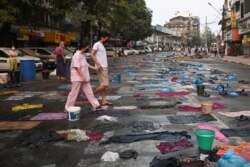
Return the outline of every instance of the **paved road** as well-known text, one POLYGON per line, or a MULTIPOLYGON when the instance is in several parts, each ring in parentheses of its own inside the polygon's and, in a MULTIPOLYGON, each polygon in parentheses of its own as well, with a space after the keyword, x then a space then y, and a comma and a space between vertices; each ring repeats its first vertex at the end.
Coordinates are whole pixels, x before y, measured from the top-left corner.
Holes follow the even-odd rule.
MULTIPOLYGON (((189 75, 190 79, 197 74, 190 72, 186 66, 178 66, 163 56, 141 56, 121 58, 115 60, 109 59, 111 79, 114 73, 122 73, 122 84, 111 83, 108 93, 111 97, 121 96, 118 100, 113 100, 114 106, 110 107, 108 110, 98 114, 89 112, 91 107, 87 104, 83 104, 86 98, 82 95, 78 97, 79 102, 82 108, 80 121, 71 122, 66 119, 62 120, 41 121, 39 125, 31 129, 25 130, 12 130, 0 131, 0 166, 18 166, 22 167, 52 165, 59 167, 67 167, 76 166, 83 167, 88 166, 95 167, 99 166, 110 167, 143 167, 149 166, 149 164, 155 156, 163 156, 168 157, 173 156, 181 158, 198 155, 197 141, 196 141, 194 124, 172 124, 166 116, 186 115, 184 116, 196 115, 196 112, 179 112, 177 102, 190 103, 197 103, 208 99, 204 97, 197 97, 195 86, 186 88, 177 83, 172 83, 168 81, 163 81, 159 72, 167 68, 176 71, 185 71, 189 75), (117 144, 99 145, 100 141, 84 141, 80 142, 67 140, 48 143, 42 143, 37 147, 32 149, 25 147, 17 147, 19 142, 24 140, 32 135, 52 131, 65 130, 75 128, 83 129, 89 131, 99 131, 104 133, 103 141, 114 135, 137 134, 152 133, 155 131, 135 132, 131 127, 132 123, 139 120, 142 121, 150 121, 161 126, 157 131, 185 131, 192 137, 190 140, 195 147, 177 152, 162 155, 156 147, 161 141, 150 140, 123 144, 117 144), (107 151, 120 152, 128 149, 134 149, 138 151, 139 155, 137 159, 122 160, 118 160, 114 162, 105 162, 101 161, 101 156, 107 151), (160 98, 154 94, 159 92, 161 88, 165 88, 169 86, 176 90, 182 89, 190 91, 190 95, 183 97, 160 98), (104 114, 118 118, 118 122, 114 126, 105 124, 94 119, 104 114), (134 106, 138 109, 116 109, 113 107, 123 107, 134 106), (144 97, 134 97, 135 94, 143 96, 144 97), (157 106, 165 104, 162 109, 157 106), (147 106, 144 110, 139 106, 147 106)), ((0 95, 1 117, 1 121, 28 121, 39 113, 63 112, 64 108, 64 104, 70 87, 70 81, 57 81, 52 78, 49 80, 40 80, 40 74, 38 74, 38 81, 26 83, 20 88, 16 89, 11 89, 19 91, 16 95, 24 94, 20 100, 14 100, 12 95, 0 95), (11 111, 11 107, 24 103, 42 103, 44 106, 40 109, 25 110, 15 113, 11 111)), ((243 76, 249 76, 250 67, 211 60, 200 59, 202 60, 190 60, 185 63, 202 63, 204 68, 215 68, 223 72, 236 74, 239 79, 250 79, 243 76)), ((211 94, 219 97, 216 101, 228 107, 224 111, 231 111, 248 110, 250 106, 249 101, 249 97, 220 97, 216 91, 212 91, 207 85, 206 91, 211 94)), ((239 123, 234 119, 218 115, 217 110, 211 115, 218 120, 209 122, 219 128, 236 128, 249 127, 249 123, 239 123)), ((243 140, 249 141, 249 138, 230 138, 229 142, 223 144, 236 144, 243 140)), ((97 76, 93 72, 91 82, 94 87, 98 84, 97 76)), ((215 140, 214 145, 222 144, 219 141, 215 140)), ((235 88, 238 84, 230 84, 235 88)), ((170 80, 172 75, 166 75, 170 80)))

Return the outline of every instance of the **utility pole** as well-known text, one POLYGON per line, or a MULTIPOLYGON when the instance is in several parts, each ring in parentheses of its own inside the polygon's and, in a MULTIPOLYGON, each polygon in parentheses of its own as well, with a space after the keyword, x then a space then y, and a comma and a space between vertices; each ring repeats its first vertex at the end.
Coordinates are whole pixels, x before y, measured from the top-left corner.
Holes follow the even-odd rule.
POLYGON ((207 17, 206 15, 206 19, 205 30, 205 47, 206 49, 208 44, 207 33, 207 17))

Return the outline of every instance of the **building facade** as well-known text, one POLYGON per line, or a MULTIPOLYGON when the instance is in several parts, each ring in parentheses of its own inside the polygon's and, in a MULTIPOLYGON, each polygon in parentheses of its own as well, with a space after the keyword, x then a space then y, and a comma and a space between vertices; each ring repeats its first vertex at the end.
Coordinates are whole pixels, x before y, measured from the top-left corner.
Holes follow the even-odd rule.
POLYGON ((200 34, 200 21, 199 17, 195 16, 194 16, 189 12, 176 12, 175 17, 174 17, 168 22, 163 26, 173 31, 175 31, 182 35, 182 41, 183 45, 188 45, 190 41, 193 36, 199 36, 200 34))

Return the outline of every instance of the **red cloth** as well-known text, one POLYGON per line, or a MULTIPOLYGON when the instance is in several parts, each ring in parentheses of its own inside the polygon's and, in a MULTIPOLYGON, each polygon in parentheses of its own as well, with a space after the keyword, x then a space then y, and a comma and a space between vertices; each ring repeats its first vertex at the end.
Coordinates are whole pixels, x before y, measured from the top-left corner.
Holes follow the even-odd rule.
POLYGON ((87 132, 86 134, 89 138, 90 141, 99 140, 101 140, 103 136, 103 133, 97 132, 87 132))
POLYGON ((185 91, 182 91, 178 92, 165 92, 157 93, 155 94, 161 97, 165 97, 178 96, 184 96, 190 94, 190 92, 185 91))
MULTIPOLYGON (((202 111, 202 107, 198 107, 188 106, 179 106, 179 111, 202 111)), ((213 110, 218 109, 225 109, 226 107, 225 106, 218 103, 213 103, 213 110)))
POLYGON ((162 142, 158 145, 155 146, 160 150, 162 154, 167 154, 165 153, 173 152, 181 150, 192 147, 194 147, 194 145, 192 143, 185 139, 182 139, 182 140, 175 142, 162 142))

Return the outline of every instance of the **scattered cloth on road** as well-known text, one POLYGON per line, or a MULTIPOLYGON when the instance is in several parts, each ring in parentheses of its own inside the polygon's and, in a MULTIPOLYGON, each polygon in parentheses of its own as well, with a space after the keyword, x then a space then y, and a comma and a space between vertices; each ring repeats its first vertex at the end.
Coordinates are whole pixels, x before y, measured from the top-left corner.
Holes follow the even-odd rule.
MULTIPOLYGON (((108 101, 113 101, 117 100, 121 98, 121 96, 106 96, 106 97, 108 101)), ((96 98, 99 100, 101 100, 101 97, 96 98)))
POLYGON ((112 108, 115 110, 133 110, 137 109, 137 106, 116 106, 112 108))
POLYGON ((89 139, 87 140, 93 141, 97 141, 102 139, 104 135, 103 133, 97 132, 87 132, 86 135, 87 135, 89 139))
POLYGON ((2 91, 1 90, 0 95, 8 95, 20 93, 19 92, 18 90, 8 90, 6 91, 2 91))
POLYGON ((167 119, 173 124, 183 124, 196 123, 200 123, 212 121, 214 121, 218 120, 211 115, 209 114, 198 114, 196 115, 183 115, 171 116, 167 116, 167 119))
POLYGON ((186 131, 178 132, 171 132, 166 131, 162 132, 158 132, 145 134, 133 135, 127 135, 113 136, 111 137, 106 141, 99 144, 121 143, 129 143, 146 140, 158 140, 173 141, 177 141, 181 139, 190 139, 191 137, 192 136, 188 135, 186 131))
POLYGON ((161 97, 166 97, 179 96, 183 96, 188 95, 191 93, 186 91, 185 91, 182 91, 178 92, 165 92, 157 93, 155 94, 161 97))
POLYGON ((134 121, 136 122, 129 123, 129 125, 132 129, 130 130, 133 132, 142 132, 147 130, 148 131, 153 131, 157 130, 162 126, 156 123, 154 123, 150 121, 134 121))
POLYGON ((243 115, 249 117, 250 117, 250 111, 239 111, 237 112, 218 112, 218 114, 229 117, 237 117, 243 115))
POLYGON ((24 130, 31 129, 35 127, 41 123, 38 121, 0 121, 0 130, 24 130))
MULTIPOLYGON (((180 106, 178 107, 179 111, 202 111, 202 107, 187 106, 180 106)), ((213 110, 220 109, 225 109, 226 107, 225 106, 218 103, 213 103, 213 110)))
POLYGON ((182 164, 180 160, 176 158, 172 157, 168 158, 156 156, 150 163, 150 167, 182 167, 182 164))
POLYGON ((158 109, 171 108, 176 107, 174 106, 178 103, 174 100, 170 100, 172 101, 149 101, 149 103, 144 105, 141 105, 140 108, 143 109, 158 109))
POLYGON ((122 159, 131 159, 129 158, 137 159, 138 153, 136 150, 130 149, 132 150, 126 150, 120 153, 119 152, 119 157, 122 159))
POLYGON ((234 150, 235 155, 238 155, 244 158, 249 161, 250 161, 250 142, 246 142, 248 143, 243 143, 237 146, 227 145, 221 145, 217 146, 218 150, 216 154, 219 156, 223 156, 228 150, 234 150))
POLYGON ((113 131, 124 127, 121 123, 115 122, 108 122, 106 123, 100 123, 95 126, 96 127, 91 128, 92 131, 101 132, 113 131))
POLYGON ((216 139, 222 142, 227 142, 228 140, 228 138, 215 127, 211 125, 205 124, 198 124, 200 125, 196 125, 195 128, 198 129, 206 130, 210 130, 215 132, 215 139, 216 139))
POLYGON ((60 135, 55 132, 51 131, 52 132, 38 133, 34 134, 26 138, 25 138, 18 142, 17 147, 22 147, 35 148, 40 146, 48 142, 52 142, 64 140, 65 139, 60 136, 60 135))
POLYGON ((222 134, 223 133, 225 136, 230 137, 250 137, 250 128, 245 128, 243 129, 222 129, 220 130, 222 134))
POLYGON ((85 141, 89 140, 89 138, 86 133, 86 131, 79 129, 71 129, 69 130, 60 130, 55 132, 59 134, 60 134, 60 135, 65 137, 68 140, 75 140, 79 142, 81 141, 85 141))
POLYGON ((33 104, 23 103, 25 104, 14 106, 16 107, 12 107, 12 111, 14 112, 18 112, 24 110, 35 109, 39 109, 43 107, 43 104, 33 104))
POLYGON ((108 115, 105 115, 101 116, 95 119, 97 120, 105 122, 118 122, 118 118, 109 116, 108 115))
POLYGON ((106 152, 102 155, 101 160, 107 162, 112 162, 117 160, 118 158, 119 160, 119 154, 116 152, 112 152, 108 151, 106 152))
POLYGON ((194 147, 194 145, 189 141, 185 139, 180 140, 175 142, 162 142, 158 145, 156 145, 156 146, 160 151, 163 155, 164 154, 177 151, 192 147, 194 147))
POLYGON ((65 113, 41 113, 37 115, 30 119, 33 120, 58 120, 67 119, 67 113, 63 112, 65 113))
POLYGON ((45 92, 41 92, 29 91, 25 91, 23 92, 19 92, 19 93, 9 97, 10 98, 6 99, 7 101, 12 100, 22 100, 26 98, 30 98, 35 96, 43 94, 45 92))

